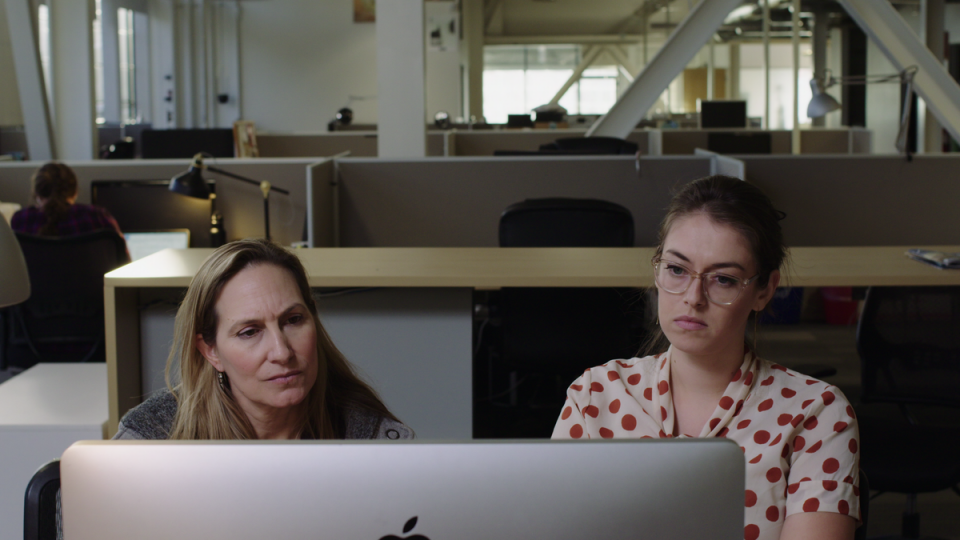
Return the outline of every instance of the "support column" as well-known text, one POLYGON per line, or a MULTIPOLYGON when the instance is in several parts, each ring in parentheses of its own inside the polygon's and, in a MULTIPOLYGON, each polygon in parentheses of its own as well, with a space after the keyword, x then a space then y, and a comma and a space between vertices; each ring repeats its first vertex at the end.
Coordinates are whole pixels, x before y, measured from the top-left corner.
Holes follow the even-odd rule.
POLYGON ((800 9, 801 5, 800 0, 793 0, 792 27, 792 31, 793 71, 793 81, 794 91, 793 108, 792 153, 798 155, 801 151, 799 117, 799 67, 800 62, 799 43, 800 9))
POLYGON ((461 0, 463 41, 461 49, 464 78, 463 82, 465 91, 464 108, 463 114, 468 119, 473 116, 478 120, 483 117, 483 70, 484 56, 483 52, 485 31, 484 4, 483 0, 461 0))
POLYGON ((37 39, 34 32, 36 16, 32 9, 32 2, 28 0, 5 0, 6 12, 22 113, 26 134, 29 156, 31 160, 47 161, 54 158, 54 141, 49 106, 47 102, 37 39))
POLYGON ((740 44, 734 42, 729 44, 729 64, 728 75, 726 79, 726 86, 728 99, 735 100, 740 100, 740 44))
MULTIPOLYGON (((813 75, 815 79, 823 80, 827 67, 827 52, 828 22, 829 14, 822 4, 817 4, 813 11, 814 17, 812 46, 813 58, 813 75)), ((825 116, 812 118, 812 125, 819 127, 825 126, 825 116)))
POLYGON ((764 111, 763 128, 768 130, 772 129, 770 123, 770 65, 771 61, 770 48, 770 8, 769 4, 771 0, 763 0, 763 39, 764 61, 764 91, 765 95, 764 102, 764 111))
POLYGON ((732 9, 740 4, 740 0, 711 0, 701 2, 691 10, 688 16, 676 29, 663 46, 606 115, 597 121, 587 132, 587 136, 603 136, 625 138, 646 115, 661 94, 678 75, 696 54, 716 32, 732 9))
MULTIPOLYGON (((945 15, 944 0, 924 0, 923 4, 924 20, 924 28, 923 33, 926 46, 936 59, 942 64, 945 57, 945 30, 944 21, 945 15)), ((924 107, 925 112, 923 121, 924 129, 923 133, 924 153, 941 153, 943 148, 943 128, 929 109, 924 107)))
MULTIPOLYGON (((866 75, 867 65, 867 40, 866 35, 857 25, 848 25, 843 28, 842 51, 842 77, 861 77, 866 75)), ((866 85, 841 85, 842 125, 850 127, 866 127, 866 85)))
POLYGON ((707 87, 706 100, 715 100, 715 46, 714 39, 712 36, 709 40, 708 49, 707 83, 707 87))
POLYGON ((50 0, 51 53, 54 106, 57 112, 56 119, 57 160, 89 160, 95 158, 97 137, 95 119, 95 95, 94 88, 92 23, 94 11, 94 0, 50 0))
MULTIPOLYGON (((376 21, 377 44, 378 104, 378 156, 384 158, 409 157, 426 157, 425 86, 424 0, 378 0, 376 21)), ((481 10, 480 25, 483 22, 481 10)))

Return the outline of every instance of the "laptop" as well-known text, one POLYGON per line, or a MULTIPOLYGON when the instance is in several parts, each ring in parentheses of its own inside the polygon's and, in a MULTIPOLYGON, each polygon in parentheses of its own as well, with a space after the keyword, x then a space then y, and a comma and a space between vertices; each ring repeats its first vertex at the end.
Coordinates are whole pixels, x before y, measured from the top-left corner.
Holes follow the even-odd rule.
POLYGON ((63 530, 65 540, 271 539, 446 540, 528 539, 579 540, 587 538, 676 540, 698 538, 739 540, 743 534, 744 460, 740 448, 728 440, 519 441, 447 443, 408 441, 267 442, 82 441, 67 449, 61 460, 63 530))
POLYGON ((132 262, 167 248, 180 249, 186 249, 190 247, 190 229, 183 228, 181 229, 173 229, 142 231, 124 231, 124 236, 132 262))

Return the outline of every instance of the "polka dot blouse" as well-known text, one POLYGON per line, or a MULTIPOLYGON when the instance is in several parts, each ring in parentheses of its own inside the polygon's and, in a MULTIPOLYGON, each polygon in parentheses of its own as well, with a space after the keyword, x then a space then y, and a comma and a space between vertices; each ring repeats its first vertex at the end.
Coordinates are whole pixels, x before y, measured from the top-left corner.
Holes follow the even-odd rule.
MULTIPOLYGON (((725 437, 736 442, 743 450, 746 462, 745 523, 744 536, 746 540, 778 539, 786 516, 802 512, 833 512, 859 517, 858 462, 858 431, 853 409, 837 388, 756 357, 749 351, 726 389, 710 419, 697 437, 725 437)), ((662 355, 613 361, 588 370, 569 387, 567 399, 552 438, 669 438, 674 431, 675 419, 670 382, 669 350, 662 355)))

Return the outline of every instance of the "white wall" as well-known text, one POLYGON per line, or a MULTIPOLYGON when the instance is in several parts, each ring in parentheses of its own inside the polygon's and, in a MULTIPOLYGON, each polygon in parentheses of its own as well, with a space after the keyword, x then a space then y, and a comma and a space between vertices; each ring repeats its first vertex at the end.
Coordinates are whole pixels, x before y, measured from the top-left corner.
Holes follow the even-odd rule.
POLYGON ((353 23, 352 2, 324 0, 275 0, 267 2, 242 2, 240 40, 242 115, 245 119, 255 121, 258 129, 278 132, 323 131, 338 109, 348 104, 351 95, 366 98, 351 104, 355 123, 375 123, 377 118, 376 29, 374 23, 353 23))

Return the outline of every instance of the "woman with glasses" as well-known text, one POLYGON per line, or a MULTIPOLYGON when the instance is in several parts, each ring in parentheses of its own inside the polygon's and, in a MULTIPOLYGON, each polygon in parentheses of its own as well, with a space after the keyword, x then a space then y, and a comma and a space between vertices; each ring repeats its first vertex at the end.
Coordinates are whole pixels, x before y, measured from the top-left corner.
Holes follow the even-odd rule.
POLYGON ((657 291, 657 329, 647 357, 613 361, 586 371, 568 390, 568 397, 552 437, 558 439, 726 437, 741 446, 746 464, 745 539, 852 539, 859 518, 858 489, 858 432, 853 410, 839 389, 758 357, 745 332, 770 301, 780 281, 786 251, 779 222, 784 217, 758 188, 734 178, 715 176, 689 183, 673 200, 659 230, 659 244, 652 262, 657 291))

